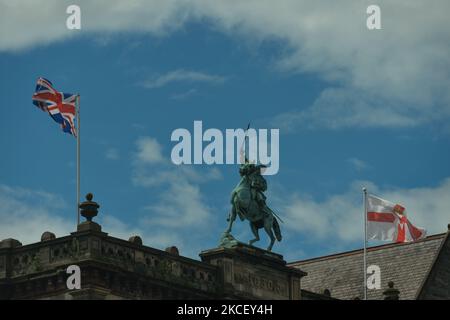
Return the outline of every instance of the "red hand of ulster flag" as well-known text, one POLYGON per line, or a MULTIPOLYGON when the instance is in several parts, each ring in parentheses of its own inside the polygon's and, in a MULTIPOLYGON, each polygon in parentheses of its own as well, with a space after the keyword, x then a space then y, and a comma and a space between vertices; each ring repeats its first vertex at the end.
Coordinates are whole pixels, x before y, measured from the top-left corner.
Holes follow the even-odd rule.
POLYGON ((405 208, 400 205, 396 205, 386 200, 376 197, 372 195, 368 195, 367 218, 367 232, 368 239, 372 239, 385 241, 406 242, 415 241, 424 238, 426 234, 426 229, 418 228, 411 224, 406 215, 405 208))
POLYGON ((404 214, 405 208, 401 206, 398 204, 396 204, 393 209, 393 212, 397 215, 398 219, 397 235, 396 242, 406 242, 406 228, 408 220, 404 214))

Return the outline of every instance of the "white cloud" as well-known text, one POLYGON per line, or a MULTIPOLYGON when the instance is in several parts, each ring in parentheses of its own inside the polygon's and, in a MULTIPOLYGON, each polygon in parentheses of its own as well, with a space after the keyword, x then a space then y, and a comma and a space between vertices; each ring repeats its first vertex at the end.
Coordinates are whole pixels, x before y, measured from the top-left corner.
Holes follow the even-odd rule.
POLYGON ((161 166, 148 166, 141 163, 135 163, 135 170, 132 179, 133 182, 136 186, 149 187, 159 186, 170 183, 174 184, 181 180, 186 180, 198 184, 221 179, 222 177, 221 172, 216 168, 205 169, 200 172, 189 165, 184 165, 176 166, 169 161, 165 164, 161 164, 161 166))
POLYGON ((210 222, 211 214, 211 209, 204 202, 199 187, 181 179, 176 183, 171 183, 168 190, 161 194, 159 203, 145 207, 151 213, 143 221, 149 225, 158 225, 173 228, 187 228, 190 226, 202 227, 206 225, 210 222))
POLYGON ((322 127, 333 129, 348 128, 348 127, 359 128, 364 128, 383 127, 387 128, 412 127, 420 124, 427 120, 417 116, 417 112, 413 112, 406 110, 403 111, 392 103, 388 101, 381 95, 374 97, 365 96, 361 93, 354 89, 348 88, 343 89, 329 88, 322 91, 320 95, 310 107, 300 110, 294 110, 277 115, 272 121, 272 125, 279 128, 282 128, 284 132, 291 132, 300 127, 311 129, 322 127))
POLYGON ((174 82, 189 82, 187 83, 199 82, 213 84, 220 84, 225 81, 225 77, 214 75, 209 74, 197 71, 178 69, 169 72, 165 74, 156 76, 142 83, 143 87, 152 89, 155 88, 159 88, 165 86, 174 82))
POLYGON ((210 222, 211 214, 211 209, 206 203, 201 193, 199 185, 212 180, 217 180, 222 178, 220 172, 215 168, 205 170, 201 172, 197 170, 192 166, 181 165, 179 166, 173 164, 169 159, 163 161, 162 147, 155 138, 148 137, 143 137, 138 140, 137 146, 138 148, 134 161, 134 170, 132 178, 133 184, 137 186, 153 188, 159 187, 159 201, 144 208, 148 213, 141 221, 148 226, 157 226, 170 229, 177 228, 187 228, 193 226, 203 228, 210 222), (157 157, 158 161, 148 161, 149 154, 154 154, 156 149, 157 157), (149 143, 138 143, 143 141, 150 142, 151 147, 145 147, 149 143))
POLYGON ((162 156, 161 146, 156 139, 149 137, 140 137, 136 143, 137 147, 136 160, 141 163, 148 164, 159 163, 164 161, 163 154, 162 156))
POLYGON ((444 31, 448 28, 447 15, 450 5, 448 1, 436 1, 431 4, 421 1, 378 1, 382 11, 383 30, 369 31, 365 25, 365 10, 370 1, 341 1, 331 3, 327 1, 279 1, 275 6, 272 1, 247 1, 239 4, 226 2, 209 2, 196 9, 198 15, 209 17, 221 28, 230 34, 239 34, 251 39, 281 39, 286 41, 287 53, 280 57, 278 67, 289 72, 299 72, 314 73, 332 86, 325 90, 311 107, 294 109, 289 115, 295 121, 291 121, 294 127, 312 124, 331 128, 352 127, 407 127, 435 121, 441 117, 448 119, 450 112, 450 94, 446 88, 450 87, 450 34, 444 31))
MULTIPOLYGON (((330 196, 321 201, 294 192, 279 198, 271 197, 277 212, 284 219, 283 232, 287 239, 299 236, 311 243, 316 243, 322 247, 327 244, 332 247, 341 248, 348 244, 360 241, 363 235, 362 186, 366 186, 369 191, 390 201, 404 205, 413 224, 420 227, 425 227, 429 234, 445 232, 450 219, 449 209, 450 205, 450 178, 446 178, 438 185, 433 187, 399 188, 380 188, 368 181, 354 181, 346 192, 330 196)), ((146 245, 163 249, 168 246, 177 245, 183 253, 194 257, 201 248, 200 242, 209 237, 206 233, 196 232, 212 225, 213 219, 210 206, 205 205, 198 186, 182 177, 177 182, 169 183, 161 195, 159 202, 148 207, 150 213, 137 224, 127 223, 105 212, 101 213, 96 219, 111 236, 126 239, 133 235, 140 235, 146 245), (193 235, 182 230, 197 230, 193 235), (190 242, 185 242, 188 237, 190 242)), ((70 211, 70 207, 57 195, 43 191, 0 185, 0 240, 13 237, 25 244, 39 242, 43 231, 51 231, 58 237, 67 235, 76 230, 76 218, 71 219, 61 215, 61 211, 70 211)))
POLYGON ((178 235, 174 233, 168 233, 161 230, 150 230, 128 224, 108 214, 102 213, 99 217, 98 222, 102 225, 102 230, 106 232, 111 236, 122 239, 127 240, 132 236, 137 235, 141 237, 144 245, 163 249, 169 246, 182 244, 182 241, 178 235))
POLYGON ((110 160, 118 160, 120 158, 119 151, 115 148, 110 148, 106 150, 106 152, 105 157, 110 160))
POLYGON ((445 232, 447 225, 450 221, 450 215, 449 211, 450 205, 450 177, 435 187, 412 188, 408 189, 398 188, 380 188, 370 182, 358 181, 354 182, 346 192, 330 196, 322 201, 317 201, 310 197, 295 193, 289 196, 278 199, 277 204, 279 211, 285 222, 284 226, 292 232, 300 234, 312 241, 331 241, 335 244, 361 240, 363 236, 363 219, 362 186, 366 186, 369 192, 376 194, 389 201, 402 204, 406 207, 409 218, 414 225, 427 228, 428 234, 445 232))
POLYGON ((67 209, 66 203, 58 196, 43 191, 0 185, 0 239, 11 238, 17 239, 23 244, 27 244, 40 241, 40 237, 44 231, 51 231, 58 237, 66 235, 75 230, 76 223, 75 209, 73 221, 69 221, 59 215, 59 211, 63 209, 67 209))
POLYGON ((67 30, 66 25, 66 20, 69 15, 66 12, 66 8, 73 3, 69 1, 59 0, 33 0, 19 1, 0 0, 0 51, 11 51, 24 49, 34 46, 41 46, 84 34, 88 32, 97 35, 102 32, 104 37, 114 32, 130 31, 147 32, 157 36, 161 36, 182 26, 187 17, 184 11, 185 5, 177 1, 170 0, 156 1, 137 0, 125 3, 119 0, 98 0, 94 2, 83 0, 76 2, 81 9, 81 30, 67 30))
MULTIPOLYGON (((328 83, 330 87, 322 93, 312 106, 293 109, 287 116, 291 116, 290 125, 293 129, 311 123, 317 126, 336 128, 351 126, 364 127, 368 126, 399 127, 419 125, 448 119, 450 115, 450 54, 450 35, 447 31, 450 2, 446 0, 436 0, 431 3, 418 0, 377 1, 381 8, 382 30, 369 31, 366 27, 366 8, 372 1, 331 1, 283 0, 275 3, 271 0, 228 1, 180 0, 151 1, 137 0, 125 3, 118 0, 79 1, 83 19, 81 31, 66 30, 65 25, 65 9, 69 2, 55 0, 18 2, 1 0, 0 21, 0 51, 13 51, 53 42, 88 33, 97 35, 124 31, 146 33, 156 36, 162 36, 181 28, 187 21, 205 21, 215 29, 232 36, 238 35, 245 41, 281 40, 284 45, 277 63, 279 70, 314 74, 328 83)), ((161 86, 177 80, 207 81, 221 79, 197 72, 176 70, 150 82, 150 86, 161 86)))
POLYGON ((347 160, 347 161, 349 164, 353 166, 353 168, 357 171, 361 171, 370 168, 370 165, 369 165, 364 161, 355 157, 353 157, 348 159, 347 160))
MULTIPOLYGON (((73 220, 61 215, 61 210, 67 212, 71 210, 60 196, 43 191, 27 189, 18 187, 12 187, 0 184, 0 240, 8 238, 13 238, 19 240, 23 245, 38 242, 43 232, 48 231, 52 232, 58 237, 65 236, 76 230, 76 215, 74 209, 73 220)), ((138 227, 134 227, 104 212, 100 212, 100 215, 95 220, 101 224, 103 231, 108 232, 112 236, 127 240, 133 235, 138 235, 142 238, 145 245, 163 249, 168 246, 175 245, 182 245, 183 243, 177 234, 153 230, 149 231, 138 227)))

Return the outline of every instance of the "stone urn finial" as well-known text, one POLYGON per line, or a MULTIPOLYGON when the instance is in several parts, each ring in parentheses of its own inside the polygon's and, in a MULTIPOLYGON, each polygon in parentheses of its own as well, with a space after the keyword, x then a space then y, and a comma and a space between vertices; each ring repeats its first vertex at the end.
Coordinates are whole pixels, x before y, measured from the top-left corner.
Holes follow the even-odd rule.
POLYGON ((88 193, 86 196, 86 201, 83 202, 79 204, 80 212, 81 216, 85 217, 87 221, 92 221, 93 217, 97 216, 98 212, 99 204, 91 200, 93 199, 93 193, 88 193))
POLYGON ((394 288, 394 283, 393 281, 389 281, 388 284, 388 289, 387 289, 383 292, 384 298, 384 300, 399 300, 399 295, 400 291, 398 289, 394 288))

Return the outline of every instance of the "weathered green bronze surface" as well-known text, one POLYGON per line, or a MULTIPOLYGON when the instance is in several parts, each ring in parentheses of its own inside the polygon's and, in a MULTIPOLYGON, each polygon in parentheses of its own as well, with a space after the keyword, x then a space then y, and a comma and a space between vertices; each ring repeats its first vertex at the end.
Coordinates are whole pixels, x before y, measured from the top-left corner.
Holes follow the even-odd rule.
POLYGON ((276 215, 266 204, 266 197, 264 193, 267 189, 267 183, 265 179, 261 174, 261 170, 265 165, 256 165, 247 161, 240 166, 239 172, 241 176, 241 180, 232 192, 231 199, 232 207, 228 219, 229 222, 228 227, 222 236, 220 242, 220 246, 225 247, 231 247, 239 243, 231 234, 232 227, 237 215, 242 220, 249 220, 250 226, 255 238, 249 241, 249 246, 255 242, 260 240, 258 230, 263 227, 270 238, 270 243, 267 250, 271 252, 275 239, 281 241, 282 237, 280 227, 276 215))

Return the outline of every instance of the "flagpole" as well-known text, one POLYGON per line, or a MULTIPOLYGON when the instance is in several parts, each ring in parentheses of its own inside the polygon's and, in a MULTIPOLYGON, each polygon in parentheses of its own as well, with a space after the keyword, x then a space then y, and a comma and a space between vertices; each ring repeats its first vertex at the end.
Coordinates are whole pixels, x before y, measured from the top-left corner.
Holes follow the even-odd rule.
POLYGON ((80 106, 79 102, 80 98, 80 96, 78 93, 76 100, 77 123, 77 176, 76 180, 77 203, 76 207, 77 217, 77 227, 80 223, 80 215, 79 211, 80 197, 80 106))
POLYGON ((363 275, 364 287, 363 285, 364 291, 364 300, 367 300, 367 280, 366 276, 367 272, 367 190, 364 186, 362 190, 363 192, 364 213, 364 242, 363 263, 363 275))

